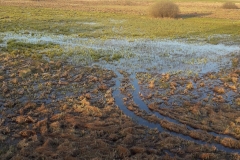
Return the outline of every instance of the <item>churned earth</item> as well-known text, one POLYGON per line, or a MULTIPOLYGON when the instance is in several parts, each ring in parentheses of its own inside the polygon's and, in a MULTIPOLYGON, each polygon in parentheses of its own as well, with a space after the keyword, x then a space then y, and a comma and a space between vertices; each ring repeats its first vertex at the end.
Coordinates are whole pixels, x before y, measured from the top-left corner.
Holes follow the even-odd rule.
POLYGON ((148 9, 154 2, 137 0, 133 1, 103 0, 99 1, 91 0, 85 1, 65 0, 51 1, 8 0, 0 2, 0 78, 0 159, 24 160, 33 159, 45 160, 58 159, 90 159, 94 160, 109 159, 176 159, 180 160, 197 159, 223 159, 236 160, 240 159, 240 84, 239 9, 226 10, 221 8, 222 2, 214 0, 210 2, 191 2, 187 0, 177 1, 181 12, 177 19, 163 19, 153 18, 148 15, 148 9))
MULTIPOLYGON (((1 113, 1 158, 6 159, 222 159, 239 159, 239 153, 240 108, 239 85, 239 47, 235 46, 188 43, 182 41, 158 40, 109 40, 101 41, 97 39, 88 39, 70 38, 66 36, 56 37, 51 36, 34 38, 37 34, 27 36, 12 34, 15 40, 10 43, 21 48, 21 43, 32 44, 44 44, 48 43, 58 45, 56 49, 67 54, 72 46, 76 52, 66 56, 62 54, 53 58, 48 58, 43 54, 42 58, 27 56, 23 56, 26 50, 14 50, 9 53, 10 49, 8 33, 3 37, 2 48, 7 51, 2 51, 0 60, 1 68, 0 85, 2 91, 0 95, 1 113), (91 54, 79 54, 81 48, 85 48, 84 51, 91 54)), ((35 54, 42 54, 37 49, 35 54)))

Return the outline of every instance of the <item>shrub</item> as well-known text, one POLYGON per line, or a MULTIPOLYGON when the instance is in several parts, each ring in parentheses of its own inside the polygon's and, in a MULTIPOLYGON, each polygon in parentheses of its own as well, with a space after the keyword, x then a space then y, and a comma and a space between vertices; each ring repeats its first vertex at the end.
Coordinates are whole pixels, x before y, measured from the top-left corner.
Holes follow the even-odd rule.
POLYGON ((235 3, 231 2, 225 2, 222 6, 222 8, 227 9, 238 9, 238 8, 235 3))
POLYGON ((151 6, 150 10, 150 14, 154 17, 161 17, 161 18, 165 17, 176 18, 178 16, 179 12, 179 7, 175 4, 173 2, 167 1, 156 2, 153 6, 151 6))

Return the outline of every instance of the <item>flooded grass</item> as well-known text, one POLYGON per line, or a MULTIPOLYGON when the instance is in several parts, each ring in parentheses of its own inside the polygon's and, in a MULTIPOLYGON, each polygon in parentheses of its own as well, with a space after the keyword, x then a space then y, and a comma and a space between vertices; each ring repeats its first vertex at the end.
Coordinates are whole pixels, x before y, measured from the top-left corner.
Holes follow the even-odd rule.
MULTIPOLYGON (((191 156, 192 152, 187 151, 189 144, 206 148, 199 152, 198 157, 215 147, 213 156, 227 157, 233 159, 233 153, 239 153, 238 141, 239 137, 238 116, 238 103, 239 78, 238 47, 234 46, 227 46, 220 48, 218 53, 211 52, 220 57, 217 61, 209 57, 206 63, 188 63, 193 67, 215 62, 216 66, 212 68, 211 72, 204 70, 197 75, 188 75, 187 72, 177 73, 169 72, 160 74, 162 67, 154 70, 149 70, 149 64, 144 61, 145 57, 157 59, 159 52, 153 53, 154 49, 160 51, 157 47, 162 48, 171 44, 164 41, 145 41, 145 47, 139 49, 135 47, 142 45, 143 41, 130 42, 126 41, 99 41, 86 45, 88 41, 81 43, 85 45, 84 58, 90 58, 88 65, 81 63, 74 63, 71 59, 76 55, 81 56, 77 49, 75 54, 68 54, 69 44, 61 48, 67 55, 72 57, 65 58, 62 55, 47 59, 35 58, 25 56, 21 52, 1 54, 1 81, 0 85, 3 92, 0 95, 2 129, 1 136, 2 142, 9 142, 3 146, 2 157, 9 157, 18 158, 32 156, 36 157, 49 156, 55 158, 61 155, 73 157, 71 152, 78 150, 74 157, 82 157, 82 152, 93 158, 100 155, 90 154, 93 150, 101 151, 101 157, 123 158, 137 156, 138 158, 149 157, 160 158, 166 156, 162 150, 166 150, 176 156, 182 157, 175 149, 183 143, 188 143, 183 149, 184 157, 191 156), (144 127, 155 128, 153 133, 149 134, 155 139, 163 134, 169 134, 171 141, 163 145, 164 139, 160 139, 149 147, 140 137, 145 137, 146 131, 151 132, 153 131, 144 127), (74 146, 80 141, 91 145, 91 151, 87 152, 82 148, 68 148, 68 152, 62 153, 61 145, 74 146), (142 73, 137 68, 125 65, 136 58, 147 68, 141 67, 142 73), (222 64, 222 59, 227 58, 227 50, 231 60, 224 70, 218 69, 218 64, 222 64), (125 56, 120 52, 127 49, 133 56, 125 56), (89 139, 95 138, 96 143, 90 144, 89 139), (144 128, 144 132, 138 131, 137 127, 144 128), (105 60, 106 56, 114 61, 105 60), (146 49, 150 49, 151 53, 146 53, 146 49), (128 134, 129 127, 134 127, 128 134), (154 151, 147 151, 153 147, 154 151), (160 142, 162 147, 157 147, 160 142), (10 146, 15 144, 17 148, 10 146), (12 150, 19 155, 13 154, 12 150), (51 148, 51 152, 46 152, 51 148), (111 46, 115 45, 114 50, 111 46)), ((179 56, 175 55, 193 54, 192 56, 203 56, 203 54, 192 51, 188 53, 183 49, 184 43, 173 43, 181 46, 181 50, 172 47, 170 51, 164 49, 164 54, 169 53, 166 57, 174 64, 179 56)), ((14 40, 12 48, 25 46, 17 50, 26 50, 30 47, 41 50, 42 45, 20 45, 14 40)), ((54 44, 52 40, 48 44, 54 44)))
MULTIPOLYGON (((81 10, 40 7, 25 7, 21 3, 19 7, 8 6, 6 1, 1 7, 0 20, 0 85, 1 89, 0 96, 0 159, 7 159, 176 159, 239 159, 240 121, 240 99, 239 95, 240 79, 240 48, 238 43, 239 22, 232 16, 228 19, 220 19, 211 15, 178 19, 153 19, 145 15, 109 12, 108 10, 100 11, 81 10)), ((189 3, 181 3, 180 9, 189 3)), ((127 7, 131 4, 123 2, 127 7)), ((99 3, 100 9, 103 2, 99 3)), ((133 1, 136 5, 140 3, 133 1)))
MULTIPOLYGON (((239 127, 238 93, 239 85, 239 65, 232 68, 231 64, 228 69, 215 72, 207 72, 199 76, 188 76, 184 74, 177 74, 165 73, 161 74, 150 72, 138 72, 131 68, 127 70, 118 66, 110 68, 112 62, 104 64, 93 60, 89 66, 80 63, 72 65, 66 60, 53 60, 36 59, 20 54, 1 53, 1 80, 0 85, 3 92, 0 95, 1 117, 1 139, 5 148, 1 153, 1 157, 5 158, 42 157, 48 156, 55 158, 63 155, 63 148, 67 146, 68 150, 64 149, 64 156, 79 158, 83 156, 87 158, 101 157, 116 158, 133 157, 164 158, 168 152, 177 157, 203 157, 205 152, 213 153, 212 157, 225 157, 233 160, 238 155, 239 127), (91 144, 89 152, 85 150, 85 146, 91 144), (181 154, 177 150, 180 145, 182 149, 181 154), (93 151, 99 152, 99 154, 89 154, 93 151), (196 147, 189 151, 189 146, 196 147), (192 152, 198 152, 193 156, 192 152), (166 137, 170 141, 165 141, 166 137)), ((121 57, 120 61, 127 58, 112 54, 112 57, 121 57)), ((96 55, 97 59, 104 58, 96 55)))
POLYGON ((67 60, 71 63, 76 64, 80 63, 89 64, 93 62, 98 62, 95 64, 110 68, 121 68, 125 70, 129 68, 135 71, 141 72, 145 72, 152 70, 163 72, 170 72, 176 74, 183 74, 194 75, 206 73, 210 71, 216 71, 229 66, 234 65, 239 61, 233 57, 238 54, 239 46, 235 45, 222 45, 224 44, 213 45, 205 43, 190 43, 183 40, 179 41, 175 40, 155 40, 137 39, 133 41, 130 41, 126 39, 118 40, 120 39, 112 39, 104 40, 97 38, 80 38, 76 36, 68 36, 49 34, 47 36, 41 35, 44 33, 34 33, 34 35, 15 34, 10 32, 7 33, 2 33, 4 50, 15 48, 15 52, 19 50, 23 52, 27 55, 32 55, 28 52, 36 52, 41 54, 34 54, 40 56, 67 60), (41 47, 45 47, 42 51, 41 47))
POLYGON ((42 44, 34 44, 30 43, 18 42, 15 40, 11 40, 7 41, 7 45, 6 43, 7 47, 4 49, 3 50, 3 51, 10 52, 14 50, 30 50, 28 51, 42 50, 50 48, 54 48, 55 46, 55 45, 50 43, 42 44))
POLYGON ((163 19, 151 18, 147 15, 142 16, 123 13, 97 12, 78 11, 74 10, 53 9, 38 7, 39 8, 29 7, 0 6, 2 11, 0 14, 1 19, 0 20, 2 24, 0 28, 2 32, 12 31, 13 32, 18 33, 24 30, 28 33, 35 31, 48 33, 52 33, 60 35, 77 35, 83 38, 90 38, 88 37, 96 38, 100 37, 104 39, 113 38, 127 38, 131 39, 140 38, 149 38, 153 39, 160 38, 168 38, 172 39, 179 38, 186 38, 190 39, 203 38, 205 42, 210 42, 214 44, 234 42, 234 41, 239 42, 239 23, 238 19, 232 19, 213 17, 194 17, 183 19, 163 19), (218 38, 213 38, 214 35, 220 35, 228 35, 229 36, 218 38))

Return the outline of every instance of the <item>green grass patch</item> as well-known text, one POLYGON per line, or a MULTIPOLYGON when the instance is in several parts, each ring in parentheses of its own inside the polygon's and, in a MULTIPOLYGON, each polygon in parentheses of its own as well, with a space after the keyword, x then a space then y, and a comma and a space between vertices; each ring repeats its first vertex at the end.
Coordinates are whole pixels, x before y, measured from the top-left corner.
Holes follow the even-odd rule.
POLYGON ((16 39, 11 39, 13 40, 9 40, 7 43, 7 46, 5 50, 10 52, 14 50, 26 50, 30 51, 35 50, 44 50, 44 49, 57 47, 58 45, 51 43, 42 44, 36 43, 38 44, 30 43, 21 42, 14 40, 16 39))
POLYGON ((98 50, 87 48, 82 47, 78 48, 74 48, 74 51, 72 52, 64 52, 65 54, 64 53, 65 58, 72 56, 76 58, 73 60, 77 60, 77 58, 79 62, 88 61, 93 62, 97 62, 103 60, 107 62, 116 61, 117 61, 122 58, 124 58, 124 57, 119 50, 119 52, 114 51, 114 52, 110 50, 106 50, 98 49, 98 50))
POLYGON ((111 55, 109 54, 107 55, 103 58, 101 59, 106 61, 108 62, 113 61, 118 61, 122 58, 124 58, 124 56, 120 53, 115 53, 111 55))
POLYGON ((102 58, 106 56, 105 55, 94 51, 90 50, 90 55, 93 61, 98 61, 102 58))
POLYGON ((216 45, 219 44, 219 43, 221 39, 219 38, 212 37, 214 38, 210 38, 207 40, 207 44, 208 43, 216 45))
POLYGON ((122 58, 124 57, 119 53, 115 53, 114 55, 113 53, 112 59, 113 61, 117 61, 122 58))
POLYGON ((0 17, 7 17, 9 18, 0 19, 0 28, 1 32, 12 31, 18 33, 23 30, 30 31, 37 31, 54 34, 73 35, 79 35, 79 37, 90 37, 106 39, 109 38, 161 38, 187 38, 193 36, 204 38, 216 34, 228 34, 234 36, 240 34, 240 21, 236 20, 201 17, 194 17, 183 19, 162 19, 152 18, 147 15, 145 16, 108 13, 92 12, 74 11, 68 10, 39 8, 21 7, 0 7, 0 17))
POLYGON ((2 47, 2 51, 5 51, 15 55, 20 54, 29 57, 35 58, 37 59, 42 58, 43 53, 44 54, 50 56, 48 57, 53 57, 59 55, 61 55, 60 48, 60 46, 56 44, 50 43, 46 43, 42 44, 38 43, 37 44, 31 43, 20 42, 15 40, 16 39, 12 39, 7 42, 7 47, 3 48, 2 47))
POLYGON ((90 48, 90 56, 93 61, 95 61, 104 60, 108 62, 113 61, 117 61, 121 59, 121 58, 125 58, 119 53, 115 53, 111 54, 106 52, 102 52, 101 50, 96 50, 98 51, 92 50, 90 48))
POLYGON ((164 82, 160 81, 160 86, 159 84, 160 88, 166 89, 170 87, 169 83, 168 82, 164 82))

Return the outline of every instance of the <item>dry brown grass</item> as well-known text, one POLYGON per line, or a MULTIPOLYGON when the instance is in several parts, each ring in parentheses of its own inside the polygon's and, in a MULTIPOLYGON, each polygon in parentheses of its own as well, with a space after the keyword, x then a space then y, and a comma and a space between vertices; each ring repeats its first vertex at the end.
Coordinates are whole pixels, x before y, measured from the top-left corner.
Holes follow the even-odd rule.
POLYGON ((158 107, 156 103, 150 103, 148 106, 149 109, 152 110, 156 110, 154 111, 158 110, 158 107))
POLYGON ((167 129, 171 131, 173 131, 177 133, 181 133, 186 135, 188 131, 186 127, 182 125, 178 125, 171 122, 165 121, 166 120, 161 120, 160 123, 162 127, 167 129))
POLYGON ((237 67, 239 63, 239 58, 233 58, 232 61, 232 65, 233 67, 237 67))
POLYGON ((170 77, 170 74, 168 73, 164 74, 166 73, 162 74, 161 82, 162 80, 162 82, 166 82, 169 81, 170 77))
POLYGON ((215 155, 212 153, 202 153, 198 156, 203 160, 217 159, 215 158, 217 158, 216 155, 215 155))
POLYGON ((223 87, 214 87, 213 91, 214 89, 214 93, 215 92, 219 94, 221 94, 225 93, 225 91, 223 87))
POLYGON ((239 107, 240 105, 240 98, 236 98, 235 101, 235 102, 239 107))
POLYGON ((192 82, 188 82, 187 86, 186 84, 186 88, 187 90, 191 90, 195 87, 193 87, 193 83, 192 82))
POLYGON ((135 146, 133 147, 131 147, 130 150, 133 154, 142 153, 143 153, 147 150, 146 149, 145 147, 135 146))
POLYGON ((117 147, 117 151, 118 155, 122 158, 127 157, 131 154, 130 152, 126 147, 120 145, 117 147))
POLYGON ((150 13, 153 17, 157 17, 164 18, 164 17, 175 18, 179 15, 179 9, 177 5, 172 2, 168 1, 161 1, 156 3, 150 7, 150 13))
POLYGON ((23 137, 28 137, 32 136, 36 134, 36 132, 32 130, 22 130, 24 131, 20 131, 19 134, 20 135, 23 137))
POLYGON ((238 9, 237 5, 235 3, 231 2, 225 2, 222 6, 223 9, 238 9))
POLYGON ((237 89, 236 85, 228 85, 229 88, 234 91, 237 91, 237 89))
POLYGON ((231 138, 223 138, 220 142, 221 144, 227 147, 233 148, 240 149, 240 144, 238 140, 235 140, 231 138))
POLYGON ((153 89, 155 86, 154 82, 155 84, 155 80, 151 80, 149 83, 149 88, 153 89))
POLYGON ((200 115, 200 107, 196 105, 195 105, 191 107, 190 106, 189 111, 191 111, 192 114, 196 115, 200 115))
POLYGON ((147 119, 148 121, 158 123, 161 121, 154 115, 150 115, 152 116, 148 116, 147 119))

